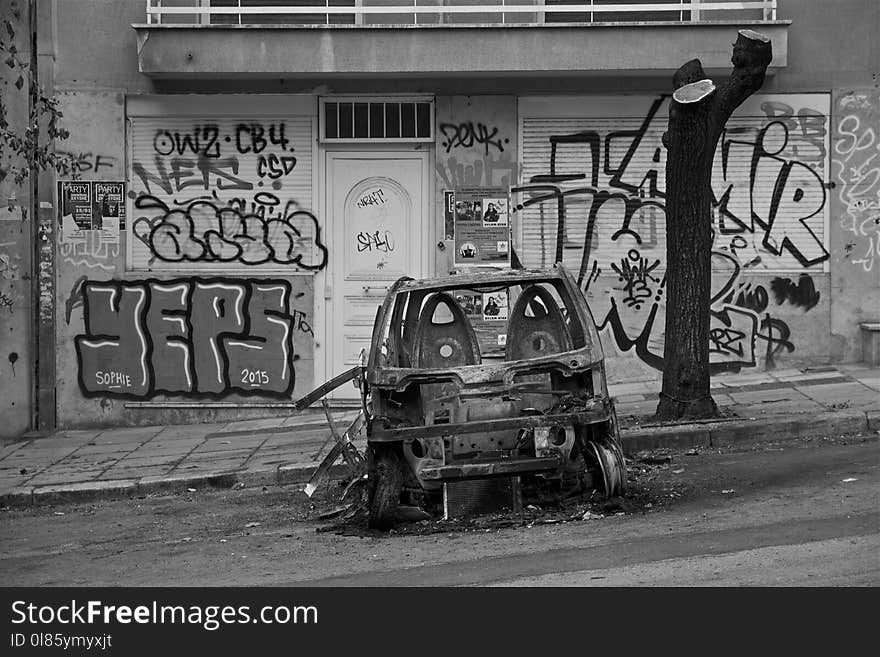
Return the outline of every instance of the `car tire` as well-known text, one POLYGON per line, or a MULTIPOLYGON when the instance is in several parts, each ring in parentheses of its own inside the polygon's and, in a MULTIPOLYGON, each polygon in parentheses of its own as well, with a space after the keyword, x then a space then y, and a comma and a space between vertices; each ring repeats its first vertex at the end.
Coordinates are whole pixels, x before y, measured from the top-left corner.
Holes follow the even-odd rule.
POLYGON ((600 475, 606 497, 624 496, 627 490, 627 472, 625 458, 620 443, 619 426, 617 421, 616 412, 612 409, 611 417, 600 433, 588 442, 588 449, 597 470, 600 475))
POLYGON ((374 448, 373 461, 373 470, 370 475, 373 480, 369 511, 368 523, 371 528, 383 530, 389 529, 394 525, 404 479, 403 463, 400 454, 395 448, 388 446, 374 448))

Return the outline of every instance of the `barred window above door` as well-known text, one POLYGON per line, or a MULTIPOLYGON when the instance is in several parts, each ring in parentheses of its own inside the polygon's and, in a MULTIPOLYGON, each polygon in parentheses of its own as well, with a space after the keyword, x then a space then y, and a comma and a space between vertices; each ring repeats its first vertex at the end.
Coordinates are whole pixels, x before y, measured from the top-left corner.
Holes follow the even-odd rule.
POLYGON ((429 99, 322 99, 321 104, 321 140, 325 142, 432 142, 434 138, 433 101, 429 99))

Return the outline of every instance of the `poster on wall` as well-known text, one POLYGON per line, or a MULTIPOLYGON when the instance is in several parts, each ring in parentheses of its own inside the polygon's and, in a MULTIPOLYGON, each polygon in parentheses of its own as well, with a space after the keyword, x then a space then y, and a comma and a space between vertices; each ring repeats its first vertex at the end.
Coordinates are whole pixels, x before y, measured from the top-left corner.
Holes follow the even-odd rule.
POLYGON ((126 183, 119 181, 58 181, 58 209, 60 225, 63 237, 67 239, 85 237, 85 231, 96 231, 100 233, 102 242, 119 243, 120 230, 125 230, 126 183))
POLYGON ((482 303, 483 320, 488 321, 501 320, 506 321, 508 318, 508 301, 507 290, 493 293, 484 293, 482 303))
POLYGON ((510 248, 509 205, 507 192, 504 188, 485 187, 455 190, 454 198, 454 226, 455 256, 454 262, 456 266, 490 266, 501 267, 510 266, 510 248))
POLYGON ((65 238, 83 237, 83 231, 92 230, 92 190, 91 183, 87 181, 58 181, 58 211, 60 215, 60 220, 62 233, 65 238))
POLYGON ((449 240, 454 240, 455 213, 455 193, 451 190, 444 190, 444 239, 449 240))
POLYGON ((93 185, 94 211, 92 219, 92 230, 100 230, 104 241, 118 242, 120 231, 125 229, 125 182, 118 182, 96 181, 93 185))

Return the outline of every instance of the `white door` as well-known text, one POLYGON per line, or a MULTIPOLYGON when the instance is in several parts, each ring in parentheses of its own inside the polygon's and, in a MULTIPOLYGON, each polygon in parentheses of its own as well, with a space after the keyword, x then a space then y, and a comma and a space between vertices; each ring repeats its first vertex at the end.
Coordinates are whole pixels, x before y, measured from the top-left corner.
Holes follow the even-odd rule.
MULTIPOLYGON (((329 350, 326 378, 334 376, 357 364, 361 349, 368 350, 376 311, 390 285, 403 275, 419 278, 429 276, 428 257, 431 240, 431 223, 429 219, 428 154, 420 151, 396 152, 349 152, 327 152, 326 202, 332 234, 325 296, 329 350)), ((346 385, 336 390, 335 398, 356 397, 356 388, 346 385)))

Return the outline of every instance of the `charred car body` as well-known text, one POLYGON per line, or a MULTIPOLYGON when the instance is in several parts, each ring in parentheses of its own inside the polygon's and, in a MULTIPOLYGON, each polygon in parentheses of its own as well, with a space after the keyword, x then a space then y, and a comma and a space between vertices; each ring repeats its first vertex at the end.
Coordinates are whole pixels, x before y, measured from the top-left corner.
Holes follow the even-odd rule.
POLYGON ((441 495, 444 483, 491 477, 517 477, 516 481, 557 481, 588 474, 594 486, 609 496, 624 493, 626 472, 614 407, 607 390, 602 349, 590 309, 571 276, 560 264, 545 270, 507 270, 426 280, 399 279, 389 290, 375 320, 371 347, 361 386, 367 429, 371 526, 384 528, 392 524, 402 493, 416 491, 428 497, 441 495))

